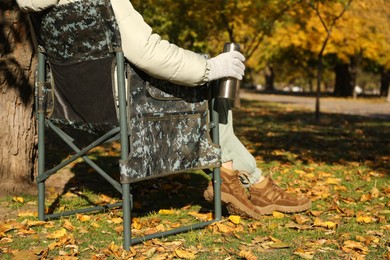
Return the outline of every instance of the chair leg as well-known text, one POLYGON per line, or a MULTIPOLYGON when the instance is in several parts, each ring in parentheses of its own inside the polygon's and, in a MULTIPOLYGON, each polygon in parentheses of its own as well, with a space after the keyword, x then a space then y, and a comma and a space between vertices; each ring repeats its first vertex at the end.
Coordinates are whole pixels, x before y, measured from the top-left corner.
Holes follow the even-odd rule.
MULTIPOLYGON (((38 52, 38 83, 36 97, 36 104, 38 127, 38 176, 44 174, 45 170, 45 103, 44 105, 45 99, 44 87, 45 81, 45 57, 42 52, 38 52)), ((45 180, 38 182, 38 219, 44 221, 45 219, 45 180)))
POLYGON ((214 195, 214 209, 215 215, 214 219, 217 221, 221 220, 222 219, 222 215, 221 196, 221 182, 220 173, 220 169, 219 167, 214 169, 213 174, 214 195))
POLYGON ((124 238, 123 247, 126 251, 130 251, 131 241, 131 203, 132 205, 131 199, 130 188, 130 184, 126 183, 127 184, 122 184, 122 188, 123 206, 122 211, 123 209, 123 230, 124 238))

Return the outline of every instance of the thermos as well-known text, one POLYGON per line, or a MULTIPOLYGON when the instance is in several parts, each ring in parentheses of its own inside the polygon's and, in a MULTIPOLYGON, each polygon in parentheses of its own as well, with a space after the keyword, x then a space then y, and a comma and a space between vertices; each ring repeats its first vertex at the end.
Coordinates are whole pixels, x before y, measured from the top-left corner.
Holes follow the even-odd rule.
MULTIPOLYGON (((238 89, 240 81, 235 78, 229 77, 221 79, 220 79, 218 83, 218 94, 217 96, 221 98, 235 99, 236 95, 236 89, 238 89)), ((238 51, 240 50, 240 46, 236 43, 225 43, 223 51, 224 52, 238 51)))

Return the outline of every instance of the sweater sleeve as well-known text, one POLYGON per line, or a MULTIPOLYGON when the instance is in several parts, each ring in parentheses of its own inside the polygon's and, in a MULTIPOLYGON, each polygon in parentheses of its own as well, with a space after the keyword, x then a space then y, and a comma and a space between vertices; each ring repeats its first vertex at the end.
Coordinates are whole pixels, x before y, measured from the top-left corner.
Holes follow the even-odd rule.
POLYGON ((19 7, 22 11, 41 11, 49 7, 56 5, 58 2, 58 0, 16 0, 17 3, 19 7))
POLYGON ((206 83, 208 71, 206 58, 201 55, 179 47, 164 40, 158 35, 152 32, 151 27, 145 22, 143 18, 133 7, 129 0, 111 0, 111 2, 121 35, 122 41, 122 46, 125 57, 133 64, 147 73, 157 78, 165 79, 178 84, 194 86, 206 83))

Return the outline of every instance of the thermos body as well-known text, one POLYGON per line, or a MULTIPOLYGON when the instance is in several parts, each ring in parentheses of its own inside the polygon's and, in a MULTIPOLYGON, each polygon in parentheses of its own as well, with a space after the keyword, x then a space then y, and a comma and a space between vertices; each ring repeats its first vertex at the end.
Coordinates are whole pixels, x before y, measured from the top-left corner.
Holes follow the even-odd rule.
MULTIPOLYGON (((236 95, 236 90, 239 86, 240 81, 235 78, 229 77, 221 79, 220 79, 218 83, 218 97, 222 98, 235 99, 236 95)), ((240 46, 236 43, 225 43, 224 47, 223 52, 240 51, 240 46)))

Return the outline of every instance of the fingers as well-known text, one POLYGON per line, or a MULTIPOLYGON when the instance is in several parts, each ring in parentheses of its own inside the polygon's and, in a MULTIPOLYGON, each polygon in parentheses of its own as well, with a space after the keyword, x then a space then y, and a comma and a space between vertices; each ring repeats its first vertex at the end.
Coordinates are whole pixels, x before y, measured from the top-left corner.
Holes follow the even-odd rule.
POLYGON ((245 61, 245 58, 243 54, 237 51, 231 51, 233 52, 229 52, 231 56, 231 57, 236 58, 243 62, 245 61))
POLYGON ((210 69, 210 73, 208 79, 208 80, 212 80, 227 77, 233 77, 237 79, 242 80, 244 75, 245 67, 244 63, 245 59, 244 55, 237 51, 222 53, 215 57, 208 60, 209 65, 210 69))

